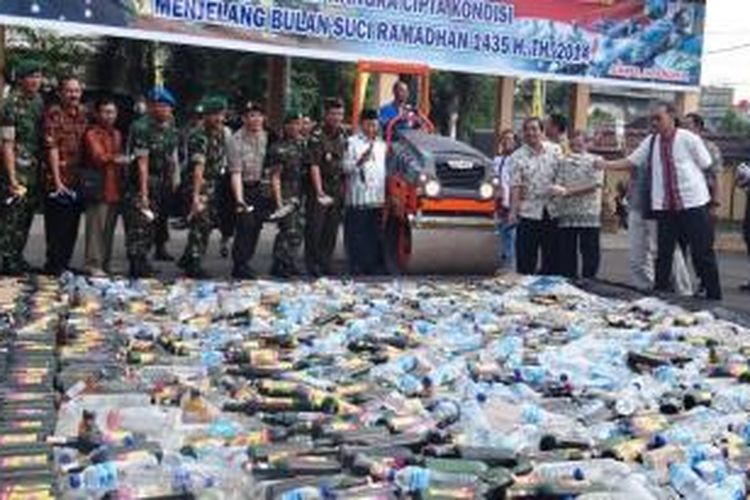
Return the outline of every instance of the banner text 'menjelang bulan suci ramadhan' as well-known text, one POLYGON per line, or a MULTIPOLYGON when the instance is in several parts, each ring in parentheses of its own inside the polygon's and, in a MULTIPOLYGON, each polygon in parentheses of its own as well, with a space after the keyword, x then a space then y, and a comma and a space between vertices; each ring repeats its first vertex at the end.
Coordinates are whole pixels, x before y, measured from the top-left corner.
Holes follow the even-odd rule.
POLYGON ((691 87, 699 85, 706 2, 699 0, 265 0, 251 1, 223 0, 112 0, 105 2, 86 2, 82 0, 48 0, 35 9, 19 8, 20 1, 0 0, 0 15, 4 22, 16 20, 28 26, 37 18, 44 27, 51 21, 83 23, 94 31, 144 38, 144 33, 153 33, 153 38, 228 47, 343 60, 382 59, 418 62, 437 68, 492 74, 538 76, 544 78, 669 87, 691 87))

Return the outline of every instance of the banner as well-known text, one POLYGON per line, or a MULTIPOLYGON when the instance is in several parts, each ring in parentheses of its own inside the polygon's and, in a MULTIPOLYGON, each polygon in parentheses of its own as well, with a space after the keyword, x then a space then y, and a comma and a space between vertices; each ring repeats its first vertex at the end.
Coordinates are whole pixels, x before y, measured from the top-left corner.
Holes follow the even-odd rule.
POLYGON ((0 0, 0 22, 34 27, 75 29, 79 33, 94 33, 287 55, 349 61, 366 59, 418 62, 437 69, 510 76, 681 89, 699 86, 706 0, 277 0, 0 0))

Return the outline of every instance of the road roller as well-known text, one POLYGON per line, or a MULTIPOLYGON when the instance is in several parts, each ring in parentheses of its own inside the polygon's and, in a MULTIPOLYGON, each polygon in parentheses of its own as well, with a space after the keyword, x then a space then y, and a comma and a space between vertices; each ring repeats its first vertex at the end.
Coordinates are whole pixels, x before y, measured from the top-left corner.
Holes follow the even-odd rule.
POLYGON ((388 146, 387 162, 386 205, 384 212, 384 240, 386 268, 392 274, 481 274, 495 271, 497 267, 496 201, 501 181, 495 174, 492 160, 472 146, 437 133, 429 117, 429 68, 419 65, 365 62, 358 65, 353 119, 358 115, 364 92, 361 80, 366 73, 379 72, 417 77, 419 93, 416 106, 390 122, 383 133, 388 146))

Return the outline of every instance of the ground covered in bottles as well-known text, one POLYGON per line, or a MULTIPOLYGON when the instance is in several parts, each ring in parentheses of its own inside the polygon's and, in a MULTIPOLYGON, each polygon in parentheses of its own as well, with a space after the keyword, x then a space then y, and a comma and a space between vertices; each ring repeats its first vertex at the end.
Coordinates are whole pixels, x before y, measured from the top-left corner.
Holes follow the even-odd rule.
POLYGON ((0 305, 3 321, 0 337, 0 498, 97 498, 115 491, 120 499, 192 494, 214 498, 526 498, 579 496, 583 498, 744 498, 750 427, 749 331, 720 312, 695 311, 611 288, 588 292, 556 278, 416 279, 400 280, 230 283, 226 282, 96 280, 68 275, 59 280, 40 277, 0 282, 0 305))

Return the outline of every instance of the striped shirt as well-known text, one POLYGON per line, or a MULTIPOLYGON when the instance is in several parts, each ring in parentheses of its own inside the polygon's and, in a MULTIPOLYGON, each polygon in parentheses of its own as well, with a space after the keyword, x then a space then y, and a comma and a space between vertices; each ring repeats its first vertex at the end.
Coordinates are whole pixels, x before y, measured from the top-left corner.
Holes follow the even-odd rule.
POLYGON ((346 206, 357 207, 379 207, 384 205, 385 201, 386 161, 386 153, 387 147, 384 141, 378 138, 372 143, 362 135, 358 134, 349 138, 347 150, 344 159, 344 171, 347 178, 345 200, 346 206), (358 161, 369 148, 373 143, 373 151, 361 165, 357 165, 358 161))

